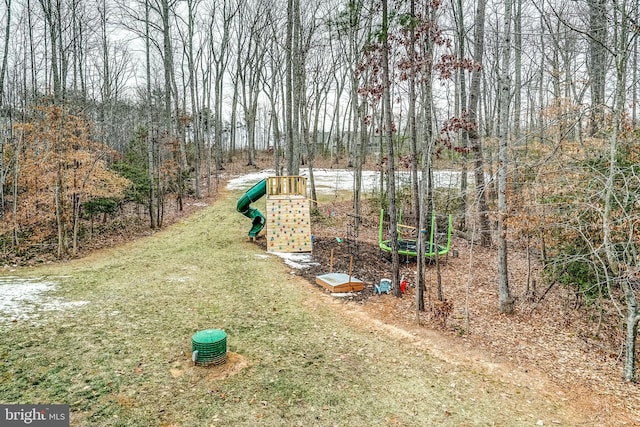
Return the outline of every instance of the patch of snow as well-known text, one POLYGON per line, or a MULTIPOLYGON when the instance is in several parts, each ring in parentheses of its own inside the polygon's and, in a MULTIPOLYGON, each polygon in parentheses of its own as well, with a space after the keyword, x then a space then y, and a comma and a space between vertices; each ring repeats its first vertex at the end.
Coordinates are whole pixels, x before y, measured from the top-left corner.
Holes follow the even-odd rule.
POLYGON ((309 253, 288 253, 274 252, 273 254, 278 256, 284 260, 285 264, 292 268, 297 269, 303 269, 308 268, 313 265, 318 265, 318 262, 313 262, 313 256, 309 253))
POLYGON ((57 288, 57 283, 39 278, 22 278, 11 276, 0 277, 0 323, 8 322, 16 320, 27 320, 36 318, 40 316, 41 312, 48 311, 60 311, 83 305, 88 304, 88 301, 65 301, 60 298, 50 297, 45 294, 52 291, 57 288))
POLYGON ((275 175, 275 169, 268 169, 262 171, 243 175, 241 176, 230 179, 227 184, 227 189, 232 190, 244 190, 249 188, 261 180, 271 176, 275 175))
MULTIPOLYGON (((345 169, 314 169, 314 180, 317 192, 323 194, 330 194, 337 191, 352 191, 354 184, 354 171, 345 169)), ((275 176, 275 170, 270 169, 244 175, 230 179, 227 185, 227 189, 232 190, 244 190, 249 188, 261 180, 271 176, 275 176)), ((434 187, 439 188, 456 188, 460 186, 460 172, 447 170, 433 171, 434 187)), ((380 174, 376 171, 362 171, 362 178, 363 191, 372 192, 378 190, 380 186, 380 174)), ((398 186, 409 185, 410 181, 410 172, 406 171, 400 171, 395 174, 398 186)), ((309 173, 308 169, 300 169, 300 175, 308 177, 309 173)))

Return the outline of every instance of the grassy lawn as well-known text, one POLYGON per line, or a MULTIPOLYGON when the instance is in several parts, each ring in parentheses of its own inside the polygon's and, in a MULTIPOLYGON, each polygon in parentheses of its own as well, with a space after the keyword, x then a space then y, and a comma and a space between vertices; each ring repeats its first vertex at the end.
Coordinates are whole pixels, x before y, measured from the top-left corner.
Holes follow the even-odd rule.
POLYGON ((113 249, 101 251, 81 260, 10 273, 48 278, 60 284, 50 297, 89 303, 60 311, 44 311, 39 319, 0 324, 0 403, 63 403, 71 405, 72 426, 297 426, 384 426, 388 425, 421 426, 437 425, 460 426, 534 426, 542 419, 545 425, 576 425, 569 407, 529 389, 505 382, 480 369, 476 371, 434 357, 420 348, 345 316, 345 310, 336 310, 318 290, 295 275, 278 257, 269 256, 245 239, 250 221, 234 211, 238 193, 231 193, 215 204, 153 236, 113 249), (196 331, 213 327, 227 331, 230 360, 222 367, 193 367, 191 361, 191 337, 196 331), (221 373, 242 362, 247 366, 225 377, 221 373))

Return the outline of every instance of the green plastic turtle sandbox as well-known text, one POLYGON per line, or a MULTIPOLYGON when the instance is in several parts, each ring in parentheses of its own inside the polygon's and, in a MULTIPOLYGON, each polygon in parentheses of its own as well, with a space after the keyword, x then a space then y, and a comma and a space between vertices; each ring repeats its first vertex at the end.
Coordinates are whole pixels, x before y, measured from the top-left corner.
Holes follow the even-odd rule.
POLYGON ((227 356, 227 335, 225 331, 217 329, 200 330, 192 336, 192 359, 194 364, 202 366, 218 365, 226 362, 227 356))

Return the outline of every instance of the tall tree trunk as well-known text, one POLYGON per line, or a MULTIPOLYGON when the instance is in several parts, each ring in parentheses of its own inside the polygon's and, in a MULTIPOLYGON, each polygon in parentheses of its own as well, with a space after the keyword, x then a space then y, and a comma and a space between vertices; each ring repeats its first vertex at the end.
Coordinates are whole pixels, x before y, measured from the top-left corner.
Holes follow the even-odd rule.
POLYGON ((147 132, 146 136, 147 144, 147 155, 148 167, 147 174, 149 182, 149 192, 148 205, 150 221, 150 228, 155 229, 158 225, 156 210, 157 201, 156 192, 156 183, 154 169, 154 139, 152 135, 152 115, 151 111, 153 103, 151 77, 151 64, 150 51, 151 47, 150 34, 150 13, 149 0, 145 0, 145 53, 146 85, 146 120, 147 132))
POLYGON ((64 184, 65 167, 64 164, 64 142, 62 134, 62 130, 65 118, 64 93, 64 83, 61 77, 59 60, 61 39, 59 28, 61 24, 62 4, 58 1, 54 4, 51 0, 40 0, 48 29, 50 38, 51 66, 54 93, 53 100, 54 105, 60 106, 59 117, 56 117, 56 122, 51 126, 58 126, 60 130, 54 142, 54 147, 56 158, 56 181, 54 193, 55 212, 58 242, 57 253, 57 257, 60 258, 67 253, 67 232, 66 215, 64 202, 66 195, 64 184))
MULTIPOLYGON (((634 82, 638 81, 638 37, 633 37, 632 48, 633 50, 632 55, 632 81, 634 82)), ((637 126, 638 114, 637 114, 639 98, 638 100, 638 88, 635 83, 632 87, 632 100, 631 104, 632 112, 631 119, 633 127, 637 126)), ((640 7, 635 6, 633 13, 633 19, 635 23, 639 22, 640 16, 640 7)))
POLYGON ((400 283, 400 276, 398 246, 397 211, 396 201, 395 178, 394 146, 393 142, 394 126, 392 114, 391 99, 391 89, 389 56, 389 39, 388 0, 382 0, 382 28, 381 32, 382 44, 382 73, 383 93, 382 97, 384 112, 384 137, 386 142, 388 159, 387 164, 388 195, 389 205, 391 251, 392 261, 392 281, 394 288, 394 292, 397 297, 402 297, 399 285, 400 283))
POLYGON ((52 76, 52 82, 54 98, 54 103, 59 104, 61 99, 61 85, 58 58, 58 33, 57 29, 58 21, 56 14, 61 14, 59 2, 56 8, 52 2, 52 0, 39 0, 43 10, 47 27, 49 31, 49 40, 51 56, 50 60, 52 76))
POLYGON ((188 26, 187 53, 189 80, 189 86, 191 106, 191 113, 194 151, 195 198, 201 198, 201 171, 200 173, 202 155, 201 150, 202 145, 200 135, 200 115, 198 111, 194 54, 193 48, 194 28, 195 0, 188 0, 188 26))
POLYGON ((11 18, 11 0, 5 0, 6 12, 6 23, 4 39, 4 46, 2 56, 2 64, 0 68, 0 105, 4 104, 3 103, 4 89, 4 83, 7 70, 8 55, 9 49, 10 36, 11 18))
MULTIPOLYGON (((313 171, 315 164, 315 160, 317 152, 317 147, 319 136, 319 128, 321 96, 320 91, 326 88, 320 89, 320 84, 316 82, 316 99, 314 105, 314 116, 311 137, 311 139, 308 150, 308 158, 309 178, 311 185, 311 202, 310 206, 312 210, 316 210, 318 206, 317 198, 317 192, 315 182, 315 177, 313 171)), ((356 224, 358 219, 359 211, 360 210, 356 209, 356 224)), ((325 100, 326 102, 326 95, 325 100)), ((354 196, 355 198, 355 191, 354 196)), ((356 232, 357 234, 357 227, 356 232)))
POLYGON ((290 175, 298 175, 301 159, 300 128, 302 103, 306 96, 302 92, 303 83, 302 78, 304 64, 301 43, 300 0, 293 0, 292 9, 293 14, 292 18, 293 22, 292 35, 292 77, 292 102, 291 106, 292 112, 292 123, 290 137, 292 138, 293 158, 291 164, 291 168, 287 170, 290 175))
MULTIPOLYGON (((338 165, 344 150, 342 140, 342 124, 340 119, 342 114, 341 100, 341 96, 344 90, 344 79, 338 85, 336 98, 333 117, 332 119, 331 130, 334 130, 333 141, 329 143, 335 147, 331 153, 333 157, 332 160, 332 164, 338 165)), ((336 80, 339 78, 336 75, 336 80)))
MULTIPOLYGON (((514 98, 513 116, 513 136, 511 139, 516 147, 520 145, 521 119, 522 113, 521 109, 522 103, 522 0, 516 0, 516 6, 514 18, 514 73, 514 98)), ((513 177, 512 181, 516 189, 520 186, 519 169, 519 158, 516 154, 513 159, 514 166, 513 171, 513 177)))
POLYGON ((468 112, 470 121, 473 125, 469 133, 469 145, 474 157, 474 171, 476 190, 477 205, 479 218, 480 244, 484 246, 489 246, 491 241, 485 179, 484 172, 484 159, 481 139, 479 133, 478 107, 480 94, 480 86, 482 75, 482 70, 484 45, 485 1, 478 1, 477 6, 474 34, 474 52, 473 57, 476 64, 472 72, 471 81, 468 112))
POLYGON ((286 39, 285 56, 285 115, 286 153, 287 170, 290 175, 296 169, 294 157, 296 151, 294 147, 295 142, 294 138, 293 121, 293 93, 294 89, 293 84, 293 30, 294 25, 293 8, 293 4, 294 0, 287 0, 287 7, 286 39))
POLYGON ((592 108, 590 117, 591 127, 591 135, 596 135, 599 131, 602 123, 604 123, 604 109, 606 80, 607 58, 607 29, 609 25, 607 21, 607 0, 588 0, 589 12, 589 65, 588 69, 590 78, 592 108))
POLYGON ((411 162, 411 190, 414 219, 414 226, 418 226, 420 219, 420 198, 418 172, 418 138, 416 114, 416 105, 417 101, 416 88, 416 33, 415 29, 416 23, 413 21, 416 15, 415 6, 415 0, 410 0, 410 15, 412 19, 409 30, 408 57, 410 63, 409 76, 409 91, 408 120, 410 144, 411 162))
POLYGON ((163 57, 164 79, 164 110, 165 130, 168 136, 173 135, 172 116, 172 105, 171 101, 172 87, 172 67, 173 69, 170 37, 169 0, 161 0, 161 13, 162 23, 163 45, 163 57))
MULTIPOLYGON (((423 201, 421 196, 419 179, 418 178, 418 159, 419 153, 418 149, 417 110, 416 108, 417 100, 416 88, 417 84, 418 72, 421 68, 416 63, 416 51, 417 47, 416 28, 416 9, 415 0, 411 0, 410 5, 410 14, 411 20, 410 25, 408 49, 409 67, 409 101, 408 114, 409 128, 411 143, 411 155, 412 189, 414 212, 414 223, 418 230, 422 230, 422 216, 424 209, 422 206, 423 201)), ((416 266, 417 273, 416 282, 416 309, 419 311, 425 311, 424 296, 425 284, 424 271, 425 257, 424 259, 425 245, 423 233, 419 231, 418 235, 416 253, 417 253, 416 266)), ((427 179, 426 175, 422 177, 423 182, 427 179)), ((431 76, 421 76, 429 80, 431 76)), ((425 147, 420 147, 423 151, 425 147)))
POLYGON ((108 123, 107 116, 108 107, 111 102, 111 80, 109 62, 109 40, 108 31, 107 4, 105 0, 102 1, 98 8, 101 18, 100 24, 101 34, 100 32, 102 49, 103 61, 102 68, 103 74, 102 97, 102 101, 100 105, 99 116, 99 120, 101 128, 100 137, 103 144, 108 137, 107 132, 108 123))
POLYGON ((35 99, 37 98, 38 88, 37 90, 36 66, 35 51, 36 53, 34 38, 34 32, 32 20, 33 13, 31 9, 31 0, 27 0, 27 22, 29 30, 28 29, 29 47, 29 51, 31 74, 31 82, 32 98, 35 99))
POLYGON ((514 140, 518 140, 520 135, 521 121, 522 78, 522 0, 515 0, 516 6, 514 21, 514 58, 515 62, 514 79, 514 94, 513 123, 513 130, 514 140))
POLYGON ((18 248, 19 242, 19 227, 17 211, 18 207, 19 184, 20 170, 20 153, 24 136, 24 132, 20 132, 19 137, 15 138, 14 153, 13 177, 12 188, 12 214, 13 218, 12 231, 12 245, 16 248, 18 248))
POLYGON ((629 54, 627 50, 629 38, 628 29, 629 25, 625 0, 616 3, 614 10, 614 21, 621 23, 614 28, 616 79, 613 114, 613 131, 609 139, 609 168, 606 182, 603 219, 603 242, 608 266, 614 277, 608 280, 618 280, 624 292, 627 307, 626 322, 626 344, 624 374, 625 380, 629 382, 637 382, 637 372, 636 349, 638 326, 640 320, 637 299, 630 275, 623 272, 624 266, 618 258, 616 251, 616 243, 612 235, 614 224, 614 212, 620 209, 616 205, 618 197, 615 191, 615 185, 619 172, 619 144, 623 127, 623 116, 625 112, 626 96, 626 79, 629 54))
POLYGON ((271 88, 270 93, 268 96, 270 102, 271 112, 270 110, 271 125, 273 129, 273 154, 274 168, 276 172, 276 176, 280 176, 281 165, 280 162, 281 157, 280 153, 281 147, 281 134, 279 122, 279 114, 277 105, 278 83, 276 70, 278 68, 272 63, 271 76, 271 88))
POLYGON ((631 282, 627 278, 623 278, 622 283, 622 287, 624 292, 627 309, 626 324, 624 378, 628 382, 637 382, 637 366, 636 353, 638 332, 638 328, 640 320, 640 313, 636 296, 631 282))
POLYGON ((500 133, 499 138, 498 175, 498 276, 499 298, 499 310, 504 313, 512 313, 514 301, 510 294, 508 278, 507 247, 507 217, 508 213, 507 198, 507 181, 509 128, 510 74, 511 24, 512 18, 512 0, 504 0, 504 14, 502 56, 502 65, 500 81, 500 133))
MULTIPOLYGON (((0 106, 3 106, 4 102, 4 84, 7 66, 10 37, 11 17, 11 0, 5 0, 6 10, 6 24, 4 40, 4 47, 2 57, 2 64, 0 67, 0 106)), ((4 145, 10 140, 8 136, 0 138, 0 218, 4 218, 5 196, 5 170, 4 145)), ((10 127, 8 132, 11 132, 10 127)))
MULTIPOLYGON (((223 122, 222 118, 223 102, 224 75, 226 70, 224 57, 225 51, 221 49, 220 55, 215 61, 214 92, 214 140, 213 145, 215 170, 219 171, 223 169, 222 163, 223 161, 223 122)), ((232 115, 229 132, 231 132, 231 137, 235 137, 236 124, 234 115, 232 115)), ((233 109, 231 113, 235 114, 235 108, 237 97, 237 85, 234 85, 233 109)), ((230 160, 235 151, 231 148, 228 153, 230 160)), ((233 142, 235 138, 231 138, 233 142)), ((210 48, 213 50, 213 46, 210 48)))
MULTIPOLYGON (((469 140, 468 130, 462 129, 460 136, 460 146, 462 153, 462 160, 460 186, 460 205, 459 207, 457 225, 460 230, 465 231, 466 227, 468 190, 468 166, 469 156, 468 152, 469 140)), ((457 0, 456 7, 457 42, 458 56, 461 61, 465 59, 466 30, 464 22, 464 15, 463 0, 457 0)), ((456 98, 456 103, 459 107, 457 112, 460 117, 464 117, 468 114, 467 103, 466 71, 463 67, 458 69, 458 95, 456 98)))
MULTIPOLYGON (((361 215, 362 183, 362 169, 366 159, 366 152, 368 140, 367 135, 367 125, 365 121, 366 100, 362 99, 358 91, 359 84, 358 80, 358 76, 355 70, 350 70, 351 88, 350 94, 353 119, 354 133, 357 139, 356 145, 355 168, 353 201, 354 215, 354 224, 355 232, 357 234, 362 220, 361 215)), ((353 63, 358 56, 360 51, 357 39, 360 27, 362 6, 362 2, 356 2, 353 7, 349 7, 348 36, 348 57, 353 63)))

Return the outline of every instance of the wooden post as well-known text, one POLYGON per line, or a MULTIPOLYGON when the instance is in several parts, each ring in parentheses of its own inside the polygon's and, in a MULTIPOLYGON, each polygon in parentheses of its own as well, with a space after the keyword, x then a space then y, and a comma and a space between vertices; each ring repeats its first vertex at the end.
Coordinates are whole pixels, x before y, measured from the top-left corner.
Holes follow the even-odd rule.
POLYGON ((332 247, 330 255, 330 273, 334 272, 333 271, 333 264, 334 250, 332 247))
POLYGON ((353 275, 352 274, 353 262, 353 255, 351 255, 350 259, 349 272, 349 276, 353 275))
POLYGON ((349 283, 351 283, 352 276, 353 264, 353 255, 350 256, 349 274, 349 283))

